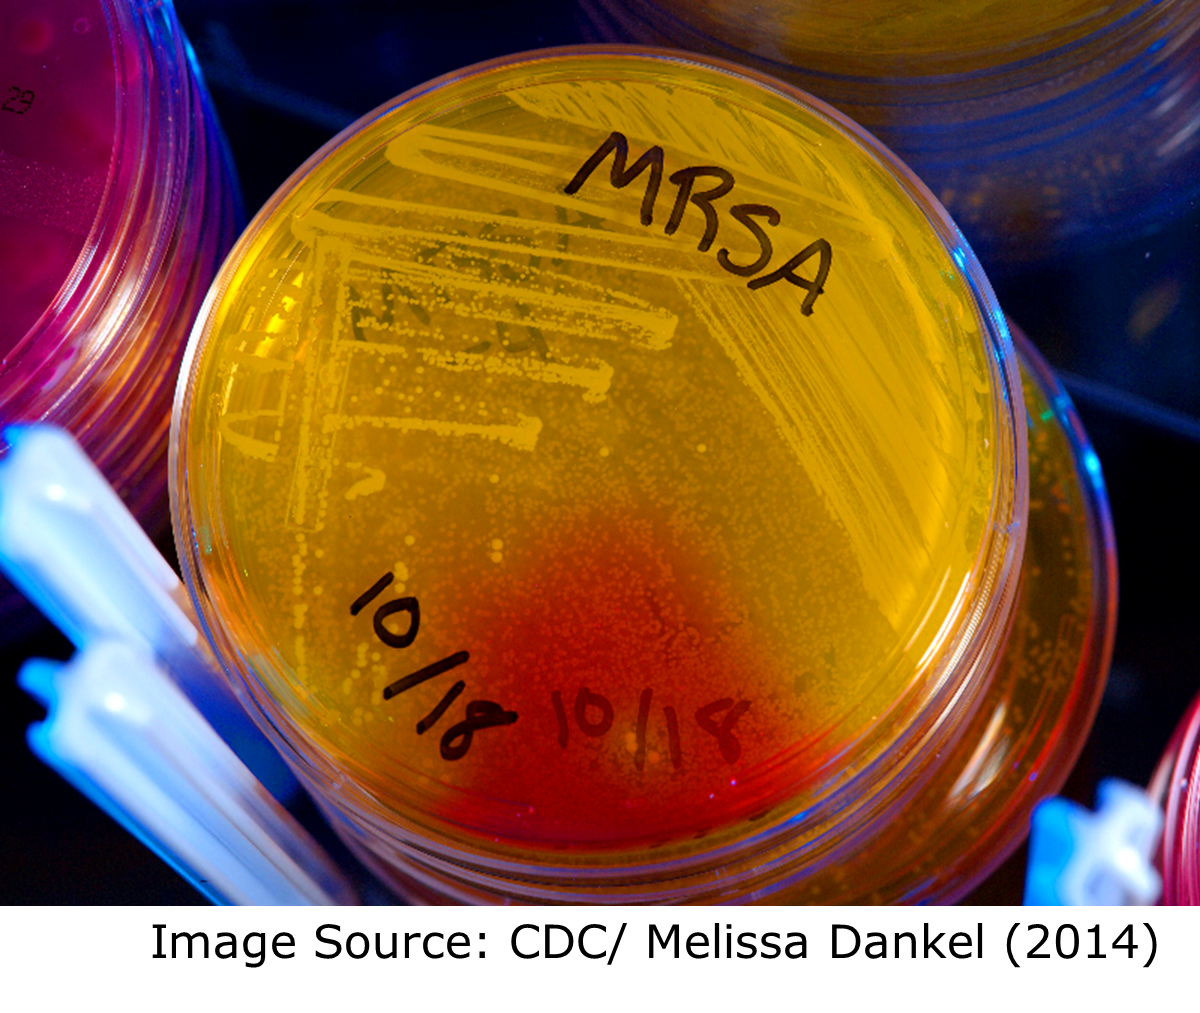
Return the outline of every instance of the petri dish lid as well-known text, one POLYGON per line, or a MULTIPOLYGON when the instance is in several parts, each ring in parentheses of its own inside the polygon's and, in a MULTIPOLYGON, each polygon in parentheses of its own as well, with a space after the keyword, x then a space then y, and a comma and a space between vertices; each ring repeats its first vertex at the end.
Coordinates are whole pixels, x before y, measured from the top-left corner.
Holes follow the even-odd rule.
POLYGON ((615 19, 617 23, 657 29, 681 44, 686 41, 733 47, 779 66, 861 78, 967 73, 1046 58, 1139 15, 1146 6, 1141 0, 1056 0, 1040 4, 998 4, 990 0, 966 0, 953 4, 904 0, 779 0, 727 0, 716 5, 705 0, 588 0, 586 5, 615 19))
POLYGON ((114 46, 100 0, 7 0, 0 11, 0 61, 7 72, 0 86, 0 308, 0 354, 8 365, 24 351, 25 340, 73 276, 103 200, 116 141, 118 98, 114 46))
POLYGON ((985 278, 937 203, 890 153, 832 109, 769 78, 682 54, 584 46, 521 56, 465 70, 405 95, 361 120, 311 159, 256 217, 222 270, 194 332, 176 404, 172 480, 179 551, 207 630, 229 671, 311 781, 407 831, 460 846, 608 853, 787 821, 889 778, 971 704, 1007 614, 1024 534, 1024 424, 1011 344, 985 278))
POLYGON ((1163 832, 1156 859, 1163 877, 1162 902, 1169 905, 1200 905, 1200 788, 1200 699, 1198 695, 1192 701, 1175 730, 1148 788, 1151 797, 1164 813, 1163 832))

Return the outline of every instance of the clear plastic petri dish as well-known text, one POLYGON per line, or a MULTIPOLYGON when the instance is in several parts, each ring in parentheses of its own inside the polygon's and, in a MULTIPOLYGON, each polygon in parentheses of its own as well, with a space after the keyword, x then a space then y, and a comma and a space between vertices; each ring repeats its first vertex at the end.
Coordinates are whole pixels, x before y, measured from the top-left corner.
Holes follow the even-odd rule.
POLYGON ((1154 775, 1149 790, 1151 796, 1164 812, 1164 825, 1158 860, 1163 879, 1162 903, 1169 905, 1200 905, 1200 769, 1200 697, 1196 697, 1182 718, 1154 775))
POLYGON ((1200 111, 1200 7, 1195 0, 1060 0, 1002 3, 980 0, 948 4, 930 0, 772 0, 768 2, 688 0, 586 0, 589 31, 603 39, 683 48, 738 61, 778 76, 828 101, 881 138, 932 188, 987 265, 1034 260, 1057 252, 1154 228, 1193 207, 1200 175, 1200 138, 1194 126, 1200 111))
POLYGON ((353 125, 300 168, 251 223, 216 279, 190 341, 172 423, 172 501, 179 555, 206 631, 237 690, 355 851, 408 897, 443 900, 669 902, 950 899, 968 889, 1021 839, 1019 816, 1062 781, 1090 721, 1111 644, 1111 531, 1106 542, 1099 477, 1044 366, 1023 368, 985 277, 944 211, 901 162, 839 113, 783 83, 723 63, 635 48, 585 47, 522 55, 467 69, 410 92, 353 125), (1025 403, 1041 414, 1028 447, 1025 403), (1030 479, 1053 500, 1029 502, 1030 479))
MULTIPOLYGON (((170 4, 148 0, 5 0, 0 18, 0 422, 49 421, 73 432, 145 526, 160 530, 167 520, 166 463, 171 401, 187 334, 219 263, 235 237, 241 213, 232 168, 209 102, 170 4)), ((0 606, 8 633, 22 609, 16 591, 1 583, 0 606)))

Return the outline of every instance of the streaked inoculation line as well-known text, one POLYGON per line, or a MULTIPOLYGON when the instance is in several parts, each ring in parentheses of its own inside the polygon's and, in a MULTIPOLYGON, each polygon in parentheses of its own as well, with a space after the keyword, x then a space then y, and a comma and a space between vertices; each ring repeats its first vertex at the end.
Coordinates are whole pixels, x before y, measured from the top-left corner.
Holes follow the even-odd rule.
MULTIPOLYGON (((509 229, 518 228, 534 233, 545 231, 555 235, 577 235, 589 238, 606 238, 607 234, 592 228, 535 222, 511 216, 458 210, 451 208, 363 196, 343 191, 327 191, 331 194, 346 194, 355 200, 349 202, 387 208, 401 214, 405 213, 442 215, 452 221, 467 221, 509 229)), ((631 292, 612 288, 584 278, 556 272, 546 272, 545 277, 557 284, 569 284, 572 289, 599 293, 609 301, 613 300, 646 310, 663 313, 654 303, 631 292)), ((463 247, 472 240, 461 235, 417 230, 408 230, 395 238, 412 237, 444 243, 447 249, 463 247)), ((502 250, 519 256, 549 256, 548 251, 539 247, 502 244, 502 250)), ((556 246, 550 259, 562 261, 583 260, 563 255, 565 251, 556 246)), ((665 249, 671 246, 668 240, 657 241, 650 238, 647 245, 665 249)), ((336 216, 329 215, 333 221, 344 221, 336 216)), ((518 262, 509 260, 505 262, 519 266, 518 262)))
MULTIPOLYGON (((853 344, 843 349, 841 360, 826 360, 832 349, 800 342, 784 347, 769 338, 786 331, 768 325, 743 302, 730 300, 717 304, 688 282, 679 282, 683 293, 772 418, 777 431, 829 505, 830 511, 846 531, 861 570, 864 587, 892 623, 913 603, 902 599, 892 575, 898 572, 915 572, 928 565, 930 548, 920 517, 910 500, 894 494, 907 488, 894 482, 895 461, 904 460, 919 472, 921 465, 909 452, 903 459, 879 453, 879 446, 892 440, 887 419, 878 419, 865 431, 853 402, 846 398, 837 381, 837 370, 850 368, 845 357, 855 351, 853 344)), ((771 304, 755 304, 758 313, 771 313, 771 304)), ((897 420, 901 413, 893 407, 890 417, 897 420)), ((890 428, 904 430, 898 423, 890 428)))
POLYGON ((583 400, 593 404, 603 401, 610 386, 614 371, 612 366, 600 360, 592 360, 593 366, 575 366, 554 362, 546 362, 537 358, 490 355, 464 352, 452 353, 430 348, 416 350, 429 365, 457 372, 479 371, 491 374, 519 377, 537 382, 565 384, 584 388, 583 400))
MULTIPOLYGON (((631 139, 653 137, 654 142, 674 149, 689 159, 690 164, 706 164, 716 161, 738 168, 764 168, 763 148, 776 148, 773 138, 756 133, 752 144, 734 134, 735 129, 746 130, 747 126, 726 104, 712 99, 712 123, 719 124, 719 128, 704 136, 711 128, 696 100, 704 100, 684 82, 681 89, 690 93, 693 101, 681 103, 688 113, 683 117, 672 114, 672 104, 661 101, 666 89, 629 87, 625 81, 618 80, 589 80, 585 86, 514 90, 506 95, 514 105, 542 119, 593 130, 602 137, 614 130, 622 131, 631 139)), ((797 180, 794 173, 780 183, 794 189, 797 180)), ((764 119, 757 115, 752 121, 757 126, 764 119)))
MULTIPOLYGON (((222 440, 246 456, 270 463, 275 461, 280 446, 277 439, 265 439, 240 430, 237 426, 249 423, 252 428, 259 419, 273 419, 273 435, 277 436, 285 415, 287 388, 287 375, 294 365, 294 360, 270 358, 243 351, 231 351, 221 367, 225 381, 221 402, 222 406, 230 405, 235 382, 271 375, 276 379, 272 381, 277 387, 276 407, 255 409, 250 411, 230 412, 223 407, 220 413, 218 428, 222 440)), ((241 331, 233 337, 242 339, 242 345, 275 339, 279 336, 262 331, 241 331)), ((263 400, 269 400, 264 393, 263 400)))
MULTIPOLYGON (((313 444, 314 412, 316 405, 321 356, 317 354, 309 354, 303 358, 303 385, 300 397, 300 415, 297 428, 298 442, 288 501, 288 515, 294 525, 303 526, 308 522, 310 492, 310 484, 312 477, 312 459, 321 453, 313 444)), ((319 293, 325 283, 326 259, 318 248, 314 247, 309 262, 312 271, 311 290, 319 293)), ((344 374, 338 382, 340 388, 344 383, 344 374)), ((324 474, 317 480, 324 481, 324 474)))
POLYGON ((325 435, 363 426, 398 430, 404 432, 430 432, 442 436, 474 436, 493 440, 516 449, 533 451, 544 423, 538 418, 519 414, 517 424, 486 424, 464 423, 400 416, 381 416, 328 414, 323 417, 321 429, 325 435))
MULTIPOLYGON (((504 253, 510 256, 534 256, 602 267, 612 267, 674 278, 681 277, 732 287, 744 287, 746 281, 718 269, 715 261, 694 259, 691 247, 667 249, 654 244, 665 253, 686 254, 674 263, 653 263, 644 259, 644 251, 634 249, 623 255, 619 249, 609 256, 582 254, 550 245, 526 245, 391 225, 386 226, 345 220, 322 212, 311 211, 293 223, 293 232, 300 241, 310 241, 319 229, 326 236, 342 236, 379 241, 406 239, 443 243, 447 246, 504 253), (699 271, 691 269, 684 265, 698 263, 712 268, 699 271)), ((594 230, 589 238, 622 246, 628 236, 594 230)), ((381 266, 407 270, 425 266, 381 259, 381 266)), ((504 226, 505 218, 493 218, 493 222, 504 226)), ((512 228, 514 219, 506 223, 512 228)))
MULTIPOLYGON (((443 128, 434 133, 409 134, 392 142, 388 147, 387 158, 395 164, 403 164, 395 154, 402 150, 411 155, 414 146, 424 152, 468 157, 513 169, 544 174, 559 171, 561 167, 488 150, 478 145, 488 142, 488 136, 471 131, 460 131, 457 139, 450 139, 451 132, 443 128)), ((753 173, 752 179, 739 178, 740 192, 773 196, 786 195, 790 200, 820 205, 824 209, 841 217, 844 224, 855 223, 867 234, 867 225, 859 211, 850 204, 802 185, 798 180, 779 177, 771 173, 761 163, 751 166, 743 159, 737 159, 733 167, 753 173), (768 184, 766 188, 754 187, 755 183, 768 184)), ((697 150, 693 152, 678 151, 688 164, 702 164, 712 160, 712 153, 704 154, 697 150)), ((509 147, 532 152, 545 151, 539 147, 527 146, 515 137, 509 147)), ((580 164, 593 152, 578 148, 570 156, 580 164)), ((438 174, 450 168, 443 163, 431 163, 438 174)), ((493 177, 478 176, 475 181, 480 185, 494 181, 493 177)), ((639 133, 648 137, 653 131, 643 128, 639 133)), ((679 151, 680 145, 673 141, 671 146, 679 151)))
MULTIPOLYGON (((459 290, 521 303, 527 310, 538 309, 549 312, 545 318, 498 315, 477 307, 472 310, 472 316, 487 319, 494 319, 519 326, 532 325, 605 340, 618 340, 618 336, 596 328, 595 324, 608 324, 617 329, 620 337, 653 351, 669 349, 678 321, 677 316, 665 310, 643 309, 625 304, 613 303, 479 279, 451 269, 400 261, 354 248, 346 249, 347 240, 332 231, 321 237, 323 242, 360 264, 377 267, 391 272, 389 281, 459 290)), ((677 278, 677 272, 663 272, 677 278)), ((709 276, 698 276, 707 281, 709 276)))
POLYGON ((221 414, 219 422, 219 432, 222 439, 248 457, 270 462, 275 460, 279 447, 278 443, 257 438, 237 431, 234 427, 235 423, 269 417, 281 420, 284 412, 276 409, 267 409, 242 412, 226 412, 221 414))
MULTIPOLYGON (((282 372, 289 371, 295 363, 290 359, 284 360, 264 357, 250 352, 231 352, 227 358, 231 365, 245 368, 255 371, 265 372, 278 371, 282 372)), ((266 332, 258 332, 266 337, 279 338, 278 334, 266 335, 266 332)))
MULTIPOLYGON (((548 221, 538 221, 512 216, 466 210, 448 206, 397 200, 332 188, 324 194, 320 204, 343 203, 382 208, 400 214, 420 214, 531 232, 570 236, 674 252, 679 249, 679 241, 649 233, 639 224, 636 232, 613 232, 606 229, 548 221)), ((491 244, 499 248, 571 260, 559 247, 542 247, 509 243, 491 244)), ((425 238, 476 242, 465 236, 438 232, 405 229, 408 234, 425 238)), ((336 222, 344 220, 331 215, 336 222)))
MULTIPOLYGON (((540 174, 557 172, 559 167, 548 165, 544 160, 536 161, 481 148, 477 142, 483 140, 483 136, 471 131, 462 131, 460 139, 449 139, 444 129, 440 135, 422 131, 397 139, 389 146, 388 157, 392 158, 391 147, 397 144, 407 146, 413 143, 424 152, 470 157, 516 169, 540 174)), ((566 158, 570 159, 574 156, 567 153, 566 158)), ((534 150, 522 147, 517 150, 534 150)))
POLYGON ((421 129, 421 136, 459 144, 486 144, 498 147, 562 155, 572 159, 578 156, 578 147, 574 145, 565 145, 522 137, 506 136, 425 124, 421 129))
POLYGON ((600 359, 589 359, 585 365, 575 365, 558 361, 548 362, 534 356, 497 355, 467 351, 455 352, 434 348, 410 349, 404 345, 379 342, 342 341, 352 352, 396 356, 407 358, 412 355, 420 356, 427 365, 453 372, 484 372, 492 375, 517 377, 536 382, 562 384, 584 389, 583 399, 591 404, 604 401, 614 375, 614 367, 600 359))
MULTIPOLYGON (((432 161, 421 152, 412 150, 403 143, 408 138, 402 138, 389 144, 387 151, 388 160, 398 167, 454 182, 463 183, 475 188, 490 190, 531 201, 597 216, 608 222, 626 225, 632 230, 642 228, 639 215, 633 207, 628 213, 565 194, 553 184, 541 187, 525 185, 461 169, 451 165, 432 161)), ((551 170, 543 165, 542 174, 550 175, 551 170)))

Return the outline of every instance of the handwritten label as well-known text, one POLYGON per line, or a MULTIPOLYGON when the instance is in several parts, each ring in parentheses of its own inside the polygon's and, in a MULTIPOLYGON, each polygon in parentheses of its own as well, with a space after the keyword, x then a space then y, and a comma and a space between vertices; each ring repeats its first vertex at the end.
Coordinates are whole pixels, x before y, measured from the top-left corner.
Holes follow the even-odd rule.
MULTIPOLYGON (((440 741, 440 753, 443 759, 452 762, 462 759, 469 751, 476 732, 487 728, 507 726, 516 722, 519 715, 490 700, 472 700, 466 706, 466 717, 449 727, 440 741)), ((372 618, 373 629, 380 642, 392 649, 403 650, 412 645, 420 629, 420 606, 417 598, 409 596, 386 602, 376 609, 372 618), (397 617, 406 616, 402 626, 397 625, 397 617)), ((421 668, 385 687, 382 694, 385 702, 413 688, 467 663, 470 657, 468 650, 461 650, 421 668)), ((466 688, 466 683, 460 679, 446 692, 438 703, 415 727, 416 734, 422 735, 436 724, 466 688)), ((350 616, 356 616, 394 581, 394 573, 388 571, 350 605, 350 616)))
POLYGON ((35 99, 35 94, 32 90, 24 89, 16 85, 7 88, 3 101, 0 105, 0 111, 23 115, 29 111, 35 99))
MULTIPOLYGON (((600 737, 611 731, 615 718, 614 706, 608 698, 584 685, 576 693, 568 715, 568 707, 560 689, 551 692, 551 701, 557 720, 558 744, 564 750, 569 746, 572 716, 576 727, 586 737, 600 737)), ((697 726, 715 738, 722 757, 730 765, 741 757, 741 745, 734 733, 736 723, 750 708, 751 702, 727 697, 716 700, 699 708, 693 716, 697 726)), ((634 763, 638 771, 644 770, 646 755, 646 742, 654 691, 648 687, 640 692, 635 738, 634 763)), ((673 706, 663 705, 662 710, 667 732, 669 754, 672 766, 677 770, 682 767, 683 759, 678 716, 673 706)))
MULTIPOLYGON (((780 224, 781 214, 770 205, 743 203, 729 207, 729 215, 750 233, 759 246, 759 255, 751 263, 739 265, 733 261, 727 248, 718 249, 717 262, 725 271, 740 277, 748 277, 747 287, 754 291, 783 280, 806 292, 800 313, 811 316, 815 300, 822 294, 832 263, 832 246, 826 239, 818 238, 772 271, 759 275, 769 264, 773 255, 773 245, 767 231, 759 223, 759 218, 772 228, 780 224), (798 275, 797 271, 813 258, 817 258, 816 272, 811 279, 798 275)), ((613 188, 624 188, 645 172, 648 176, 641 204, 640 219, 644 226, 651 226, 664 171, 664 152, 661 146, 651 146, 628 167, 629 142, 622 133, 614 131, 583 164, 563 190, 568 195, 574 195, 608 156, 612 156, 609 179, 613 188)), ((679 229, 689 203, 704 214, 705 228, 697 248, 701 252, 708 252, 718 235, 720 216, 713 203, 729 194, 736 184, 731 171, 715 165, 685 167, 673 173, 668 180, 677 187, 675 199, 663 231, 671 236, 679 229)))

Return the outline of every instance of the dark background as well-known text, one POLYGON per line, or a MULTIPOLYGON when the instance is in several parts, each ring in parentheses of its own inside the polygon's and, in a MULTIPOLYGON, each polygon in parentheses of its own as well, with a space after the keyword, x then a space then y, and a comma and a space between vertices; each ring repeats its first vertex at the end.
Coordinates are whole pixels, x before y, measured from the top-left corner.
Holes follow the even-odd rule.
MULTIPOLYGON (((1042 257, 1021 266, 983 262, 1002 304, 1064 377, 1098 453, 1109 488, 1119 550, 1120 610, 1114 662, 1099 717, 1066 792, 1090 804, 1096 779, 1114 775, 1145 784, 1179 717, 1200 683, 1200 538, 1198 520, 1200 461, 1200 209, 1194 207, 1154 231, 1042 257)), ((573 1, 508 3, 497 0, 176 0, 178 14, 196 50, 230 142, 250 215, 318 147, 354 119, 414 85, 469 64, 519 51, 584 41, 573 1)), ((25 656, 68 657, 71 648, 46 626, 6 649, 0 669, 0 760, 8 773, 0 784, 0 903, 194 904, 201 899, 157 858, 30 755, 23 730, 43 712, 14 685, 14 674, 25 656)), ((970 898, 991 903, 1020 902, 1024 860, 1020 851, 970 898)), ((310 809, 300 815, 316 826, 310 809)))

